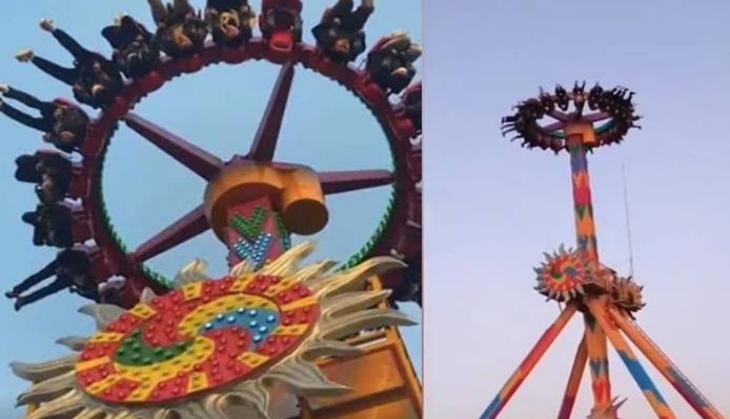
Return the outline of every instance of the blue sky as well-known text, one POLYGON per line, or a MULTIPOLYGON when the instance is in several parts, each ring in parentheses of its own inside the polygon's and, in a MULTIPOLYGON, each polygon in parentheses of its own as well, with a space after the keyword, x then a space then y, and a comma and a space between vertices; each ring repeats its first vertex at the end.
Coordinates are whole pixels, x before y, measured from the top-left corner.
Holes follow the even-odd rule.
MULTIPOLYGON (((225 158, 247 151, 279 69, 267 63, 251 63, 244 66, 224 66, 209 68, 197 75, 179 78, 135 108, 137 113, 225 158)), ((277 160, 303 163, 321 170, 371 169, 390 168, 389 151, 382 131, 366 109, 355 99, 332 82, 298 68, 276 156, 277 160)), ((137 245, 201 202, 205 183, 125 127, 120 128, 108 156, 104 185, 106 200, 115 226, 128 245, 137 245)), ((70 95, 70 89, 29 66, 16 63, 13 57, 20 48, 33 48, 39 55, 69 64, 69 56, 37 24, 42 17, 50 17, 90 49, 111 52, 99 32, 121 11, 133 15, 153 28, 146 1, 40 0, 32 3, 15 0, 5 4, 5 23, 0 30, 4 42, 0 43, 0 81, 26 90, 46 99, 70 95)), ((0 327, 4 332, 0 354, 0 418, 19 417, 23 412, 11 409, 16 395, 25 388, 25 383, 13 377, 6 366, 11 360, 40 361, 65 354, 65 348, 52 344, 56 338, 68 335, 87 335, 92 332, 92 322, 75 311, 85 302, 75 296, 63 292, 15 314, 9 301, 0 304, 0 327)), ((4 268, 3 291, 50 261, 56 251, 49 248, 35 248, 31 242, 32 229, 19 221, 21 213, 36 206, 32 185, 17 183, 13 178, 15 156, 30 153, 42 145, 38 134, 0 117, 0 131, 4 137, 0 147, 0 187, 6 204, 0 210, 0 260, 4 268)), ((385 207, 389 193, 387 187, 333 197, 328 200, 332 220, 325 230, 313 238, 320 244, 314 259, 326 258, 343 261, 369 238, 385 207)), ((369 44, 398 29, 408 31, 417 41, 421 41, 421 4, 413 0, 380 3, 367 26, 369 44)), ((200 256, 210 262, 211 274, 220 275, 225 272, 224 250, 210 232, 150 261, 153 267, 170 276, 192 259, 200 256)), ((305 40, 313 41, 308 29, 318 22, 329 0, 307 0, 304 8, 305 40)), ((403 331, 417 369, 421 364, 420 325, 403 331)), ((403 308, 420 321, 420 311, 411 304, 403 308)), ((203 1, 191 2, 202 8, 203 1)))
MULTIPOLYGON (((645 285, 646 308, 637 315, 639 323, 723 413, 730 413, 727 380, 730 375, 730 337, 727 270, 730 232, 727 209, 730 204, 730 144, 727 133, 727 94, 730 90, 730 4, 722 1, 657 1, 497 0, 480 2, 457 0, 446 2, 427 1, 424 11, 426 44, 425 167, 426 290, 425 295, 425 387, 427 417, 477 418, 545 329, 558 316, 558 309, 531 289, 535 282, 532 267, 540 263, 541 253, 575 241, 567 156, 526 150, 501 138, 498 124, 516 102, 536 95, 540 86, 571 85, 576 79, 611 87, 621 83, 634 91, 644 130, 632 132, 624 144, 590 155, 599 248, 603 262, 626 274, 628 261, 621 168, 625 164, 628 182, 636 280, 645 285)), ((555 417, 581 330, 581 322, 575 318, 499 417, 509 419, 555 417)), ((655 417, 622 363, 611 352, 613 394, 629 397, 621 417, 636 418, 655 417)), ((658 374, 647 368, 679 418, 696 417, 658 374)), ((591 401, 589 383, 584 381, 573 417, 586 417, 591 401)))

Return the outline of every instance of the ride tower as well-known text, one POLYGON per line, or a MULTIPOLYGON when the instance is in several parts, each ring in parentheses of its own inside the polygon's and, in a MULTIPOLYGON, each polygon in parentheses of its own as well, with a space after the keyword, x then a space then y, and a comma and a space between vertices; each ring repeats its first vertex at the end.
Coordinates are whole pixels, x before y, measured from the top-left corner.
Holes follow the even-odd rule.
POLYGON ((576 312, 582 313, 585 330, 576 352, 558 417, 562 419, 570 418, 586 365, 590 366, 591 387, 594 401, 589 418, 617 418, 618 409, 624 402, 612 397, 608 358, 608 342, 613 346, 658 418, 672 418, 676 417, 638 360, 625 337, 637 347, 702 418, 718 419, 723 417, 692 384, 637 324, 634 314, 644 307, 641 288, 631 277, 625 278, 600 262, 594 218, 587 158, 588 153, 599 147, 620 143, 640 118, 636 113, 632 101, 634 93, 622 87, 605 90, 597 84, 586 92, 584 81, 569 91, 558 85, 553 93, 541 91, 539 96, 519 103, 514 114, 503 119, 503 135, 514 131, 512 140, 521 139, 523 148, 550 150, 557 154, 563 151, 569 153, 576 229, 576 249, 562 247, 547 257, 535 270, 537 277, 536 290, 550 300, 566 303, 560 314, 541 337, 481 416, 482 419, 496 418, 576 312), (553 123, 541 123, 542 118, 551 118, 553 123))

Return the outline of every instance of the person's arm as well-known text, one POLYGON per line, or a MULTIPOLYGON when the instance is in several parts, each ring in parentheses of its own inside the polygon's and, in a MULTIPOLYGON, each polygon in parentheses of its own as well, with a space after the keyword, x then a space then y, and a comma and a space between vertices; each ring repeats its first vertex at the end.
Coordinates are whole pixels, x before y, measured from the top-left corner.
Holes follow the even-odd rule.
POLYGON ((168 16, 168 11, 164 3, 160 0, 147 0, 150 7, 153 19, 158 26, 164 25, 166 23, 168 16))

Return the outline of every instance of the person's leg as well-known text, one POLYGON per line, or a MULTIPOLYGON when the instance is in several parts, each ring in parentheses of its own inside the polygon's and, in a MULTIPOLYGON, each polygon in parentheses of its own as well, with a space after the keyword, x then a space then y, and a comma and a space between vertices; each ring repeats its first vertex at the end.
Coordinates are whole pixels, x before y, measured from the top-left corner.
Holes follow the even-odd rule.
POLYGON ((72 223, 70 210, 60 205, 55 205, 52 212, 49 215, 47 229, 52 237, 51 236, 50 244, 61 248, 70 247, 73 243, 71 231, 71 225, 72 223))
POLYGON ((15 174, 15 179, 21 182, 37 183, 41 181, 42 177, 37 169, 39 162, 39 158, 34 155, 23 155, 18 157, 15 161, 17 168, 15 174))
POLYGON ((370 16, 374 11, 374 4, 372 0, 363 0, 361 4, 353 13, 353 19, 352 23, 353 27, 352 30, 358 30, 363 28, 366 22, 370 16))
POLYGON ((59 277, 48 285, 26 296, 18 297, 15 304, 15 309, 18 310, 24 306, 35 302, 69 287, 72 283, 71 280, 64 276, 59 277))
POLYGON ((351 13, 353 8, 354 4, 353 0, 338 0, 336 4, 331 7, 331 17, 342 17, 347 15, 351 13))
MULTIPOLYGON (((34 221, 33 223, 28 223, 33 226, 33 236, 32 241, 35 246, 43 246, 46 242, 46 231, 42 224, 38 221, 34 221)), ((31 214, 31 217, 35 216, 35 213, 27 213, 23 215, 25 216, 31 214)))
POLYGON ((23 292, 29 289, 44 280, 51 277, 55 274, 58 264, 57 260, 54 260, 45 267, 38 272, 30 276, 26 279, 17 285, 8 293, 5 295, 11 297, 13 296, 19 296, 23 292))
POLYGON ((32 108, 36 109, 40 111, 44 114, 49 112, 53 112, 55 106, 53 102, 43 101, 34 96, 22 91, 9 86, 8 86, 6 91, 2 94, 6 97, 16 100, 25 105, 32 108))
POLYGON ((83 63, 87 61, 95 55, 92 52, 86 49, 82 46, 72 37, 61 29, 55 28, 50 32, 58 42, 68 51, 69 51, 78 62, 83 63))
POLYGON ((72 86, 78 77, 78 73, 76 69, 63 67, 41 57, 34 56, 30 61, 39 69, 60 81, 72 86))
POLYGON ((33 117, 19 110, 4 102, 0 101, 0 112, 19 123, 42 132, 47 132, 53 127, 44 117, 33 117))

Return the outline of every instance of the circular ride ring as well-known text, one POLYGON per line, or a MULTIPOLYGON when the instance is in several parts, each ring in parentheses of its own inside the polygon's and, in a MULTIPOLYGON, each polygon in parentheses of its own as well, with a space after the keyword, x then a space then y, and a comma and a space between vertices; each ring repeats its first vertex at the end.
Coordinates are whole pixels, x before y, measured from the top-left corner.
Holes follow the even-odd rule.
MULTIPOLYGON (((355 265, 365 258, 376 255, 391 255, 407 261, 421 257, 421 148, 419 131, 405 113, 404 104, 392 105, 386 92, 364 71, 347 64, 340 64, 327 59, 316 47, 301 43, 286 53, 270 48, 266 40, 254 37, 240 49, 210 44, 197 54, 184 58, 163 59, 162 63, 145 77, 129 82, 115 99, 92 124, 82 149, 83 161, 72 188, 72 198, 81 198, 84 206, 83 214, 76 219, 75 230, 80 232, 80 242, 94 238, 99 252, 92 256, 92 275, 100 281, 118 274, 128 279, 121 293, 123 306, 133 306, 146 286, 157 292, 164 292, 171 287, 169 281, 146 266, 134 252, 130 253, 114 229, 105 208, 102 190, 102 174, 105 156, 119 121, 125 119, 136 104, 174 78, 186 74, 196 73, 207 66, 221 63, 238 64, 253 60, 264 60, 274 64, 294 66, 298 64, 338 83, 357 97, 374 115, 383 129, 391 150, 395 172, 387 179, 369 187, 393 183, 393 192, 385 216, 367 244, 346 263, 347 267, 355 265)), ((387 288, 396 288, 403 279, 403 272, 389 274, 382 279, 387 288)), ((332 193, 349 190, 335 184, 332 193)))

